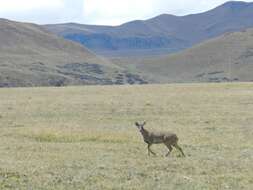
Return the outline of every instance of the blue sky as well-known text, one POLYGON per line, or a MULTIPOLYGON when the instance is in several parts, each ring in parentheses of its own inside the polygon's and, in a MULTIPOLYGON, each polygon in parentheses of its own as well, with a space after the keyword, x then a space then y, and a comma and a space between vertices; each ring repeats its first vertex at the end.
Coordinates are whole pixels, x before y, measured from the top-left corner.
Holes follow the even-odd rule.
MULTIPOLYGON (((139 19, 146 19, 165 13, 177 15, 183 15, 201 12, 211 9, 227 1, 225 0, 0 0, 0 17, 19 21, 32 22, 40 24, 54 23, 75 22, 88 24, 109 25, 118 25, 128 21, 139 19)), ((253 0, 248 0, 248 2, 253 2, 253 0)))

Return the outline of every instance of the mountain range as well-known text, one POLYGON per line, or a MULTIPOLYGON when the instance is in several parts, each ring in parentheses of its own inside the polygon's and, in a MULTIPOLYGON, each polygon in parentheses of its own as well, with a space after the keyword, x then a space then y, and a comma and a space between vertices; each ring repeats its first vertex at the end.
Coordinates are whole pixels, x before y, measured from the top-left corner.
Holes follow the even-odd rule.
POLYGON ((176 52, 193 46, 194 45, 225 33, 239 31, 248 28, 253 27, 253 3, 242 2, 238 1, 232 1, 224 4, 209 11, 197 14, 182 16, 176 16, 167 14, 163 14, 154 18, 147 20, 138 20, 126 23, 119 26, 104 26, 86 25, 71 23, 48 25, 45 26, 48 30, 60 36, 80 43, 98 54, 111 57, 137 56, 158 55, 176 52))
POLYGON ((109 26, 97 26, 74 24, 44 25, 42 26, 30 23, 24 23, 0 19, 0 87, 56 86, 77 85, 104 85, 129 84, 199 82, 253 81, 253 3, 237 2, 228 2, 210 11, 203 13, 179 17, 171 15, 162 15, 146 21, 135 21, 115 27, 109 26))

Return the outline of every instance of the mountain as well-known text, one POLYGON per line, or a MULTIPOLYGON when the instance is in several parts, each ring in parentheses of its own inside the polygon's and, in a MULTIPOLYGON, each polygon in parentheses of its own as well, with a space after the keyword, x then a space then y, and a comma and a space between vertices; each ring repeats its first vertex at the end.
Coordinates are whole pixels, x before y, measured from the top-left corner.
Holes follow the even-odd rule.
MULTIPOLYGON (((223 35, 219 37, 212 39, 181 52, 151 59, 135 59, 134 61, 130 59, 121 59, 121 64, 126 66, 133 62, 134 62, 134 68, 140 71, 151 79, 155 80, 156 83, 186 82, 217 82, 240 81, 253 81, 253 28, 239 32, 235 32, 223 35)), ((119 60, 115 61, 119 63, 119 60)))
POLYGON ((164 14, 151 19, 142 21, 142 20, 133 21, 119 26, 102 26, 84 25, 72 23, 49 25, 43 26, 48 30, 68 39, 81 43, 98 54, 112 56, 128 56, 137 55, 135 56, 145 55, 164 54, 174 52, 191 47, 196 44, 228 32, 239 31, 248 28, 253 27, 253 3, 249 3, 236 1, 232 1, 224 4, 207 12, 184 16, 176 16, 164 14))
POLYGON ((50 33, 40 26, 33 24, 23 23, 11 21, 4 19, 0 19, 0 87, 38 86, 56 86, 71 85, 94 84, 110 84, 133 83, 146 83, 138 75, 127 72, 103 58, 97 56, 81 45, 62 38, 50 33))

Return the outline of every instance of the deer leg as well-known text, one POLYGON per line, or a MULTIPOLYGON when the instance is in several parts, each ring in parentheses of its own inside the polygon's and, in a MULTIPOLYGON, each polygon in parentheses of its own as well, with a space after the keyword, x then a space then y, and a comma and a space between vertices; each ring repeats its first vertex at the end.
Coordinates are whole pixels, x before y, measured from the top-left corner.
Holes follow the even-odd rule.
POLYGON ((177 144, 172 145, 181 152, 182 156, 186 157, 185 156, 185 155, 181 147, 176 143, 177 144))
MULTIPOLYGON (((148 149, 149 153, 152 153, 153 155, 157 155, 150 149, 152 148, 150 148, 152 144, 148 144, 148 149)), ((151 154, 149 154, 149 155, 150 155, 151 154)))
POLYGON ((172 147, 170 144, 165 144, 169 150, 167 154, 165 155, 166 157, 169 156, 169 155, 171 152, 173 148, 172 147))

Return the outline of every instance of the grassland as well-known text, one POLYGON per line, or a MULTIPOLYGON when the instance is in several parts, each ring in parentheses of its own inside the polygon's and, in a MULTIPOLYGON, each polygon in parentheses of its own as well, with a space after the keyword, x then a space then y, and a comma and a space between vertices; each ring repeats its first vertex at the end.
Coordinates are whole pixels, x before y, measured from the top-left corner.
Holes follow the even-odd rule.
POLYGON ((253 83, 234 83, 232 84, 196 84, 125 86, 114 87, 110 86, 98 87, 32 88, 0 89, 0 189, 34 189, 38 190, 105 189, 134 189, 138 190, 169 189, 211 189, 253 189, 253 83), (167 151, 164 145, 155 145, 151 148, 159 155, 155 157, 148 157, 145 145, 133 122, 147 120, 147 128, 157 130, 175 131, 180 139, 180 144, 186 154, 186 158, 179 157, 180 153, 175 150, 169 157, 164 157, 167 151))

